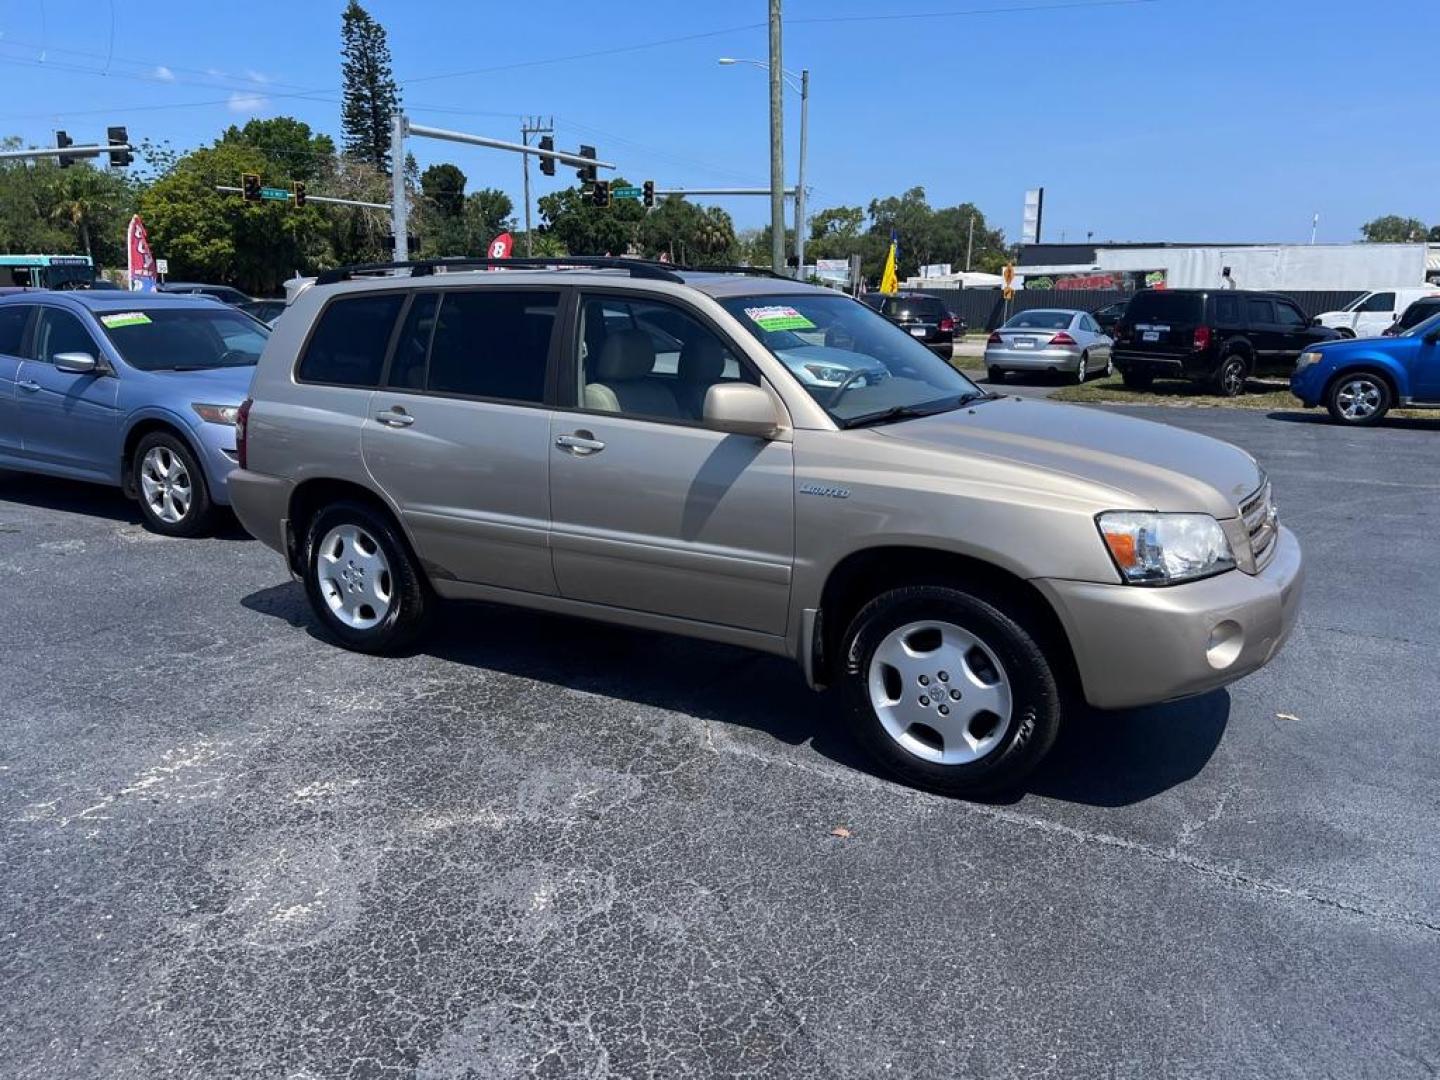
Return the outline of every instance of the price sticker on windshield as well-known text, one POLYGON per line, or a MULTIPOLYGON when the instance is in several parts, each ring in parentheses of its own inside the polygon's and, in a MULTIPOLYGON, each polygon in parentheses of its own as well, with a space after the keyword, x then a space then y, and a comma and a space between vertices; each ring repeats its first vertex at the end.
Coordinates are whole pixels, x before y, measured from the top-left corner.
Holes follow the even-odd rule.
POLYGON ((763 330, 769 331, 815 329, 815 324, 793 307, 781 305, 772 305, 761 307, 748 307, 744 309, 748 318, 763 330))
POLYGON ((125 312, 120 313, 101 315, 100 320, 105 327, 110 329, 135 325, 149 324, 153 321, 143 312, 125 312))

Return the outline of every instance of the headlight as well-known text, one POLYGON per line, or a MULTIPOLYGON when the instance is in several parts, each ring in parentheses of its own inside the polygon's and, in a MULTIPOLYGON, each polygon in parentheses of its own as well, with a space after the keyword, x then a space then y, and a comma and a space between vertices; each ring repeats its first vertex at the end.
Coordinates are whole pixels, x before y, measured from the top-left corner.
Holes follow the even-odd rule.
POLYGON ((1168 585, 1208 576, 1235 567, 1235 560, 1224 531, 1216 519, 1206 514, 1161 513, 1114 511, 1098 515, 1097 523, 1112 558, 1127 584, 1168 585))
POLYGON ((807 363, 803 365, 805 369, 819 380, 827 382, 840 382, 849 376, 853 369, 817 363, 807 363))
POLYGON ((1322 358, 1322 354, 1317 351, 1305 351, 1299 357, 1296 366, 1297 370, 1319 362, 1322 358))
POLYGON ((233 426, 236 422, 239 406, 235 405, 222 405, 199 403, 192 403, 192 407, 199 416, 207 422, 233 426))

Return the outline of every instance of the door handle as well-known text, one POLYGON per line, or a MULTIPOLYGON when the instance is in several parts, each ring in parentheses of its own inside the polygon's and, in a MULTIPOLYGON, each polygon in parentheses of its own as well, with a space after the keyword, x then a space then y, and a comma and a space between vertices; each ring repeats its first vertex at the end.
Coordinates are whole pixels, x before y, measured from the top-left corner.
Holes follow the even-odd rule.
POLYGON ((35 392, 41 390, 41 384, 31 380, 19 380, 16 385, 21 389, 30 392, 35 392))
POLYGON ((576 456, 586 456, 603 450, 606 444, 602 441, 594 439, 589 432, 581 431, 571 434, 558 436, 555 441, 557 447, 566 450, 576 456))
POLYGON ((414 417, 399 408, 395 408, 376 414, 376 421, 391 427, 408 427, 414 423, 414 417))

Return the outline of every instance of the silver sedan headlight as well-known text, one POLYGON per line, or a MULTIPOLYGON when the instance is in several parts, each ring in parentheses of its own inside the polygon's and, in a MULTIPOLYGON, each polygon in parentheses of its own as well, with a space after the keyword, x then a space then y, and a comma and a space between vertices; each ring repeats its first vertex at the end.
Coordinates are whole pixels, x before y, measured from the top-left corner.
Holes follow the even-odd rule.
POLYGON ((1235 567, 1235 559, 1223 529, 1215 518, 1206 514, 1115 511, 1100 514, 1096 521, 1110 554, 1126 583, 1144 585, 1168 585, 1210 576, 1235 567))

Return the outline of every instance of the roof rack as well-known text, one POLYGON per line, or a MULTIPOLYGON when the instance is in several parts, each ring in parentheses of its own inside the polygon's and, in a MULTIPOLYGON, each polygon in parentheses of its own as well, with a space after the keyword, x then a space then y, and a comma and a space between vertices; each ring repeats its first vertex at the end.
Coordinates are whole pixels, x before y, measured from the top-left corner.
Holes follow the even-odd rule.
POLYGON ((371 263, 332 268, 321 272, 316 279, 316 285, 327 285, 350 280, 359 275, 384 273, 388 271, 409 270, 411 277, 429 276, 441 271, 493 268, 500 269, 611 269, 626 270, 631 277, 679 283, 683 281, 672 266, 647 260, 606 256, 567 256, 552 258, 510 258, 464 257, 371 263))
POLYGON ((782 275, 767 267, 721 264, 723 265, 679 266, 672 268, 689 272, 704 272, 753 276, 764 276, 789 281, 797 280, 786 275, 782 275))

